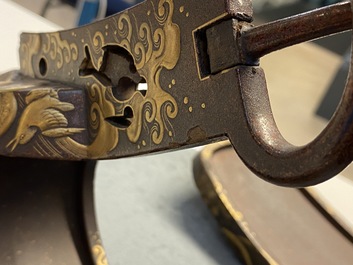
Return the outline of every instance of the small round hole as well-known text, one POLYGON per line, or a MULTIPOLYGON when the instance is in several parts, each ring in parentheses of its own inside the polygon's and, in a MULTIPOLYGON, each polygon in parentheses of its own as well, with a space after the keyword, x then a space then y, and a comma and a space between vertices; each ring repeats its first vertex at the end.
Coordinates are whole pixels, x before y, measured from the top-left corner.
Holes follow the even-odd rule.
POLYGON ((131 79, 128 77, 121 77, 119 81, 117 86, 112 88, 114 97, 119 100, 126 100, 130 98, 136 90, 136 88, 137 84, 131 79))
POLYGON ((47 72, 47 63, 45 59, 43 58, 41 58, 39 62, 39 71, 42 76, 46 76, 45 75, 47 72))
POLYGON ((118 83, 117 86, 113 86, 112 89, 113 96, 118 100, 124 101, 130 99, 136 91, 138 91, 144 96, 146 96, 148 88, 148 87, 144 78, 141 78, 141 79, 140 83, 135 83, 131 78, 127 77, 123 77, 121 78, 120 78, 118 83))

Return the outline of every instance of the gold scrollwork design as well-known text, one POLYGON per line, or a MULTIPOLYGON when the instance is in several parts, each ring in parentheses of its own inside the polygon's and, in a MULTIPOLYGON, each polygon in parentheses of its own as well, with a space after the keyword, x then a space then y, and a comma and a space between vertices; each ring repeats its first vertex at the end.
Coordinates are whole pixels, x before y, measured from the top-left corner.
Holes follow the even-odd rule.
POLYGON ((35 62, 33 62, 34 56, 40 53, 46 58, 56 62, 55 65, 57 69, 61 69, 64 65, 69 63, 78 59, 78 46, 74 43, 70 43, 66 40, 62 39, 59 31, 54 33, 40 34, 21 34, 20 56, 20 60, 21 68, 22 73, 28 76, 35 77, 34 68, 35 62))
MULTIPOLYGON (((115 45, 124 48, 132 55, 136 69, 145 80, 148 85, 148 89, 146 95, 136 92, 127 100, 121 100, 115 99, 109 110, 107 109, 103 110, 97 107, 97 102, 101 104, 106 101, 105 94, 111 94, 109 87, 102 86, 100 90, 89 88, 90 101, 92 102, 92 106, 96 106, 94 110, 91 109, 89 120, 93 130, 98 129, 97 135, 95 141, 90 145, 85 148, 86 155, 93 156, 103 155, 104 150, 101 148, 106 147, 105 153, 111 151, 113 147, 104 139, 100 139, 100 135, 108 135, 115 138, 114 144, 118 145, 118 131, 122 130, 126 131, 129 141, 136 144, 140 138, 143 128, 149 133, 151 141, 155 144, 160 144, 166 133, 170 136, 174 135, 172 126, 170 119, 175 118, 178 112, 178 107, 174 98, 161 87, 160 80, 161 72, 163 68, 170 70, 174 68, 180 56, 180 31, 179 26, 172 21, 174 6, 173 0, 160 0, 158 4, 158 9, 154 12, 158 27, 153 28, 151 22, 143 22, 139 24, 136 17, 128 11, 121 14, 116 18, 113 18, 114 25, 110 27, 114 30, 114 43, 109 43, 106 39, 105 35, 100 31, 96 31, 92 37, 90 32, 87 32, 91 39, 89 48, 92 64, 98 72, 104 59, 105 47, 115 45), (116 115, 113 109, 122 111, 127 105, 132 108, 134 115, 131 125, 125 129, 115 128, 115 132, 102 118, 116 115), (99 95, 99 99, 93 97, 99 95), (109 130, 109 134, 105 133, 109 130), (103 120, 97 119, 99 117, 103 120)), ((70 142, 71 149, 75 150, 75 154, 80 148, 80 144, 76 143, 70 139, 66 139, 66 145, 60 138, 61 144, 66 146, 70 142)), ((114 99, 112 95, 108 99, 114 99)), ((69 145, 65 149, 69 150, 69 145)))
POLYGON ((56 32, 57 33, 51 33, 45 34, 46 40, 43 44, 43 53, 49 56, 51 60, 56 60, 56 65, 57 69, 61 69, 63 67, 64 63, 68 63, 72 61, 76 61, 78 58, 78 48, 76 44, 74 43, 70 43, 66 40, 64 40, 60 37, 60 33, 56 32))
MULTIPOLYGON (((129 142, 136 144, 141 141, 141 135, 144 131, 143 143, 149 136, 151 144, 159 145, 167 134, 171 138, 174 134, 171 120, 178 115, 178 106, 174 97, 161 86, 161 73, 163 69, 172 70, 176 65, 180 56, 180 30, 178 25, 173 22, 174 0, 152 0, 144 4, 150 6, 154 13, 145 17, 135 16, 133 9, 101 22, 104 27, 94 32, 88 28, 76 33, 72 31, 69 39, 67 36, 68 32, 43 34, 29 34, 21 45, 21 69, 23 73, 34 76, 34 70, 38 65, 38 59, 43 58, 47 61, 51 71, 48 71, 48 78, 64 82, 69 81, 81 86, 85 85, 89 99, 90 109, 88 113, 89 127, 88 133, 90 141, 83 143, 78 142, 68 135, 57 137, 41 125, 34 126, 41 129, 42 135, 52 137, 60 150, 74 157, 102 158, 119 145, 119 133, 126 133, 129 142), (133 62, 139 75, 146 81, 148 88, 146 93, 134 92, 127 98, 114 98, 111 87, 106 81, 110 78, 97 78, 97 75, 103 75, 105 54, 112 45, 126 50, 132 57, 133 62), (132 111, 131 124, 126 128, 116 127, 107 122, 106 118, 120 115, 128 107, 132 111), (79 66, 78 58, 88 62, 84 65, 89 70, 85 72, 75 71, 71 68, 79 66), (70 41, 71 36, 75 37, 80 36, 82 44, 76 41, 70 41)), ((30 140, 25 137, 21 139, 20 128, 26 128, 21 123, 25 124, 21 117, 18 130, 15 137, 9 144, 13 148, 30 140)), ((36 104, 30 103, 25 111, 36 104)))
POLYGON ((39 52, 41 45, 40 37, 39 34, 22 34, 21 36, 20 53, 20 63, 21 69, 24 74, 29 76, 34 77, 34 73, 32 65, 32 60, 33 56, 37 54, 39 52))
POLYGON ((115 24, 117 25, 117 30, 116 34, 120 36, 121 38, 120 45, 128 50, 131 50, 131 46, 130 46, 132 35, 132 26, 130 18, 128 14, 126 13, 124 13, 120 15, 118 21, 115 20, 115 24))
POLYGON ((160 75, 163 68, 170 70, 174 68, 180 56, 180 31, 179 26, 172 21, 174 6, 173 0, 160 0, 158 4, 158 11, 155 11, 155 17, 160 27, 153 30, 149 23, 143 22, 139 27, 135 35, 129 16, 125 13, 118 19, 116 40, 118 44, 127 49, 132 55, 134 59, 136 68, 140 74, 145 78, 148 85, 148 90, 146 95, 143 99, 136 93, 129 101, 120 103, 132 105, 135 115, 135 124, 132 124, 127 130, 128 137, 131 142, 136 142, 140 136, 142 123, 151 123, 150 137, 154 144, 160 144, 168 127, 172 127, 169 119, 175 118, 178 112, 178 107, 174 98, 161 87, 160 80, 160 75), (150 106, 147 108, 143 107, 146 105, 150 106), (141 112, 145 109, 145 113, 141 112))
POLYGON ((99 244, 96 244, 92 249, 94 255, 96 259, 95 264, 98 265, 108 265, 108 263, 105 252, 104 248, 99 244))
POLYGON ((115 115, 115 110, 114 105, 106 98, 107 92, 108 94, 107 88, 97 83, 93 83, 88 89, 88 94, 92 102, 89 112, 89 122, 91 127, 96 128, 96 131, 94 135, 94 140, 88 145, 81 144, 69 137, 63 137, 55 139, 56 143, 66 152, 75 157, 84 157, 97 158, 105 156, 110 151, 118 145, 118 129, 105 121, 105 117, 107 117, 115 115))
MULTIPOLYGON (((99 31, 97 31, 92 38, 90 36, 91 44, 90 48, 91 47, 93 51, 92 56, 92 62, 95 68, 98 70, 101 68, 103 61, 104 52, 103 48, 105 44, 105 39, 103 33, 99 31)), ((88 35, 91 36, 91 34, 92 33, 88 32, 88 35)))

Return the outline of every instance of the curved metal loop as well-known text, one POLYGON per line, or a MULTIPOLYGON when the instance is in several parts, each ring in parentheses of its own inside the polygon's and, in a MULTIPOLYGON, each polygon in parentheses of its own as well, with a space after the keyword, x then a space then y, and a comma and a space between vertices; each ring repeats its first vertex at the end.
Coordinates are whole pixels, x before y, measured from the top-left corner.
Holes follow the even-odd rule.
POLYGON ((243 106, 244 115, 239 126, 239 130, 234 134, 230 133, 229 138, 241 158, 252 171, 265 180, 278 185, 285 186, 299 187, 317 184, 334 176, 350 164, 353 159, 353 82, 352 59, 345 89, 340 102, 334 115, 327 126, 318 137, 305 146, 297 147, 287 142, 280 133, 275 123, 271 110, 264 75, 260 68, 244 69, 239 69, 239 82, 240 94, 243 106))

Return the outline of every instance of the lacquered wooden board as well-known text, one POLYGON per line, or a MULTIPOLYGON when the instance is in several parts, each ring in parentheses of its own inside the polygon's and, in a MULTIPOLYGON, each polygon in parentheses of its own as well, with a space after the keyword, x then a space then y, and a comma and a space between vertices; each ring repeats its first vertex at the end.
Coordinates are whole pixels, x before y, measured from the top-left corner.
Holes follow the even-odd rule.
POLYGON ((278 187, 267 183, 258 178, 245 168, 233 150, 225 144, 207 147, 195 161, 194 166, 195 179, 203 197, 219 222, 222 229, 245 264, 283 264, 287 265, 308 264, 352 264, 353 256, 353 244, 306 198, 300 190, 278 187))

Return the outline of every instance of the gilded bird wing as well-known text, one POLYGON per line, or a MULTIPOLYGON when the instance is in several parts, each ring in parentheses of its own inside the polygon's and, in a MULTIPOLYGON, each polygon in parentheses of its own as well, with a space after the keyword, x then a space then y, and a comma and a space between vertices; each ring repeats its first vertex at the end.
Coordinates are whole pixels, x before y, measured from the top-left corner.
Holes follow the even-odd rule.
POLYGON ((50 129, 42 132, 43 135, 49 137, 53 137, 57 138, 60 137, 64 137, 72 135, 79 133, 80 133, 86 129, 80 128, 56 128, 54 129, 50 129))
POLYGON ((56 98, 51 97, 50 100, 50 102, 51 108, 59 110, 64 112, 69 111, 74 109, 74 105, 70 103, 66 102, 62 102, 60 101, 56 98))
POLYGON ((62 111, 69 111, 74 109, 74 105, 70 103, 64 102, 59 102, 59 103, 53 106, 53 108, 55 108, 62 111))
POLYGON ((27 94, 25 98, 25 101, 27 105, 34 101, 44 97, 50 94, 51 89, 49 88, 43 88, 39 89, 36 89, 30 90, 27 94))
POLYGON ((63 127, 67 127, 68 123, 68 122, 64 115, 57 110, 52 108, 48 108, 40 112, 40 119, 38 125, 42 132, 49 129, 63 127))

